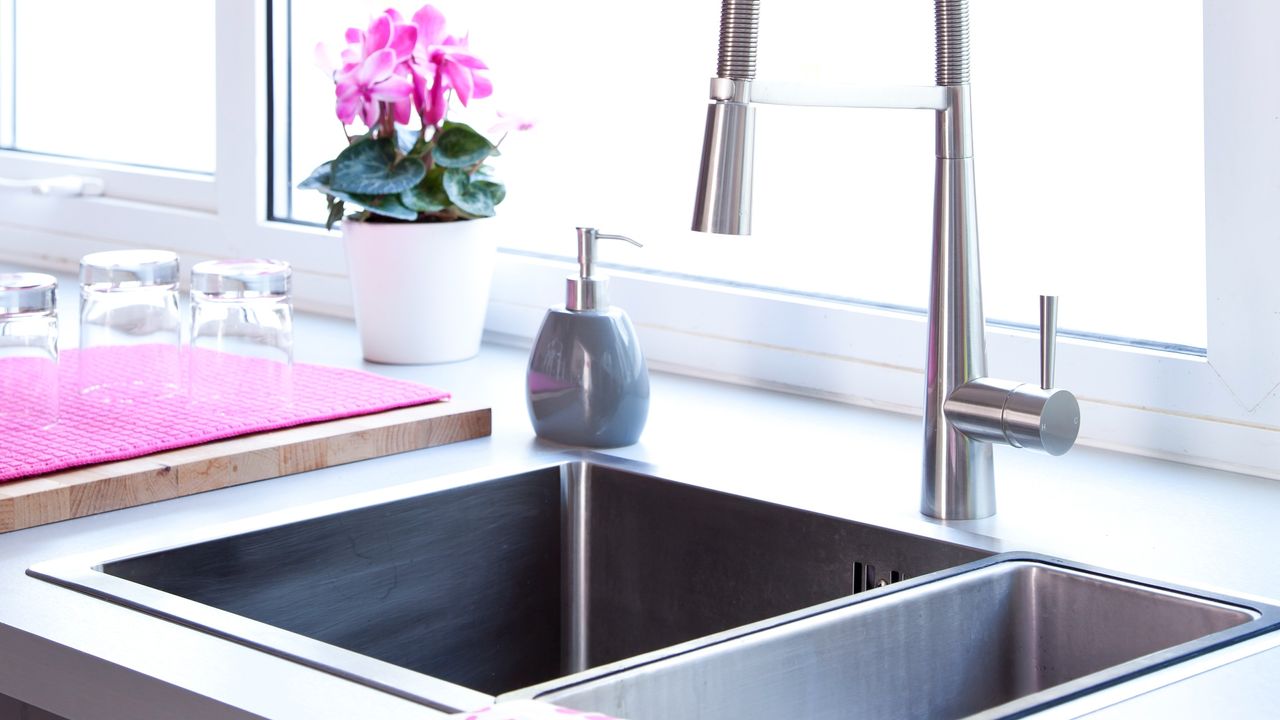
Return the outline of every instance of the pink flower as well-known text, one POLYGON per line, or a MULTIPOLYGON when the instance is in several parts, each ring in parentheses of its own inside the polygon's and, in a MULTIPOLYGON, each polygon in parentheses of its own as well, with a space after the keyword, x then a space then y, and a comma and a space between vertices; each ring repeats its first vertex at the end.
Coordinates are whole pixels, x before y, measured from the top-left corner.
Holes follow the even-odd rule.
MULTIPOLYGON (((413 84, 395 72, 400 63, 393 48, 383 48, 376 51, 345 73, 338 76, 336 88, 338 118, 345 124, 350 124, 358 114, 367 127, 373 127, 381 117, 380 101, 401 104, 413 94, 413 84)), ((400 116, 400 108, 396 107, 396 115, 400 116)), ((408 122, 406 105, 406 115, 402 122, 408 122)))
POLYGON ((316 46, 317 64, 330 74, 336 83, 337 115, 345 125, 359 117, 370 126, 381 118, 384 103, 391 105, 396 123, 407 124, 415 107, 421 115, 424 125, 438 125, 446 116, 450 90, 465 107, 472 99, 488 97, 493 89, 491 81, 479 73, 488 67, 469 52, 467 37, 458 38, 446 33, 444 15, 429 3, 419 9, 408 23, 398 11, 391 9, 373 17, 366 29, 350 28, 345 33, 346 47, 340 54, 340 63, 336 68, 323 44, 316 46))
MULTIPOLYGON (((361 39, 362 55, 365 59, 381 49, 390 48, 395 52, 396 62, 408 60, 416 45, 418 30, 414 25, 404 24, 400 15, 396 10, 390 9, 383 14, 375 17, 361 39)), ((351 41, 351 30, 348 30, 348 40, 351 41)))
POLYGON ((341 67, 334 70, 323 45, 317 45, 317 62, 332 74, 336 82, 337 115, 344 124, 350 124, 357 115, 370 127, 381 117, 381 102, 392 104, 397 122, 408 123, 411 113, 412 82, 406 63, 416 45, 417 26, 405 24, 399 13, 392 9, 372 18, 367 29, 349 28, 344 35, 348 45, 341 53, 341 67))
POLYGON ((350 47, 344 49, 340 54, 341 64, 336 66, 330 56, 328 48, 325 43, 319 42, 314 49, 314 59, 316 66, 336 81, 337 76, 348 73, 357 64, 362 60, 357 50, 350 47))
POLYGON ((452 89, 465 107, 472 98, 483 98, 492 94, 492 83, 475 71, 488 69, 484 63, 468 52, 467 38, 458 39, 445 33, 445 19, 437 8, 425 4, 412 18, 417 30, 417 42, 410 61, 414 84, 414 101, 426 124, 438 124, 445 116, 447 109, 446 89, 452 89))
POLYGON ((533 120, 525 117, 501 111, 497 111, 497 115, 500 120, 489 129, 489 133, 495 135, 499 133, 507 133, 513 131, 524 131, 533 128, 535 124, 533 120))

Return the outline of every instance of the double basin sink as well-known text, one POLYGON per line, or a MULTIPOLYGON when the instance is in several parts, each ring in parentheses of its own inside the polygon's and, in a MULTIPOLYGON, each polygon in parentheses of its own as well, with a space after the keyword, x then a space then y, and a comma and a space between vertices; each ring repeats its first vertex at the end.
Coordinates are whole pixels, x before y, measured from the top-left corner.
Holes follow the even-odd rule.
POLYGON ((450 712, 474 709, 502 699, 529 697, 638 720, 804 717, 940 718, 1024 715, 1278 627, 1280 608, 1176 587, 1027 553, 991 552, 662 479, 649 466, 590 454, 496 477, 481 473, 377 492, 207 530, 165 546, 125 549, 57 560, 30 568, 34 576, 236 641, 450 712))

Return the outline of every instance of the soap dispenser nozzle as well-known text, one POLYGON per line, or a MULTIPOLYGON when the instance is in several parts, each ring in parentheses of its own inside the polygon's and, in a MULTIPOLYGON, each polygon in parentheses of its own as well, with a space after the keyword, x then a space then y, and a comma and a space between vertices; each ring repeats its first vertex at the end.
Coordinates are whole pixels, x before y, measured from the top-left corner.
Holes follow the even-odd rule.
POLYGON ((643 247, 641 243, 625 236, 601 233, 595 228, 577 227, 579 275, 568 277, 566 300, 566 308, 573 311, 598 310, 608 308, 607 287, 607 277, 595 275, 596 240, 601 239, 613 239, 625 241, 639 247, 643 247))

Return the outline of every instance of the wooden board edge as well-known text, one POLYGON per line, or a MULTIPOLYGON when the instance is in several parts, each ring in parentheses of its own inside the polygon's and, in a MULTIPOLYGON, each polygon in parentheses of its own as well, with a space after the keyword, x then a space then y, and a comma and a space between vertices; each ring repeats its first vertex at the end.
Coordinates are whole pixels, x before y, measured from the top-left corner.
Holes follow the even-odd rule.
POLYGON ((101 465, 76 468, 31 479, 0 484, 0 534, 36 526, 302 472, 489 436, 492 432, 492 408, 439 402, 237 437, 101 465), (350 449, 335 454, 324 445, 345 435, 353 438, 350 449), (111 467, 130 466, 125 474, 111 475, 111 467), (223 473, 220 482, 210 482, 209 473, 223 473), (361 440, 372 446, 365 452, 357 447, 361 440))

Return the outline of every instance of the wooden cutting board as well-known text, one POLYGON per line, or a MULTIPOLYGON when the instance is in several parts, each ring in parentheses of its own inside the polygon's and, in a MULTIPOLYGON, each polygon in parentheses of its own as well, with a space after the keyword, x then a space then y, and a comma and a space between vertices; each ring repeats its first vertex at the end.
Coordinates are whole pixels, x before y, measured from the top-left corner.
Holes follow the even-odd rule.
POLYGON ((440 402, 366 415, 231 438, 132 459, 76 468, 32 478, 0 483, 0 533, 265 479, 486 436, 491 434, 491 409, 440 402))

